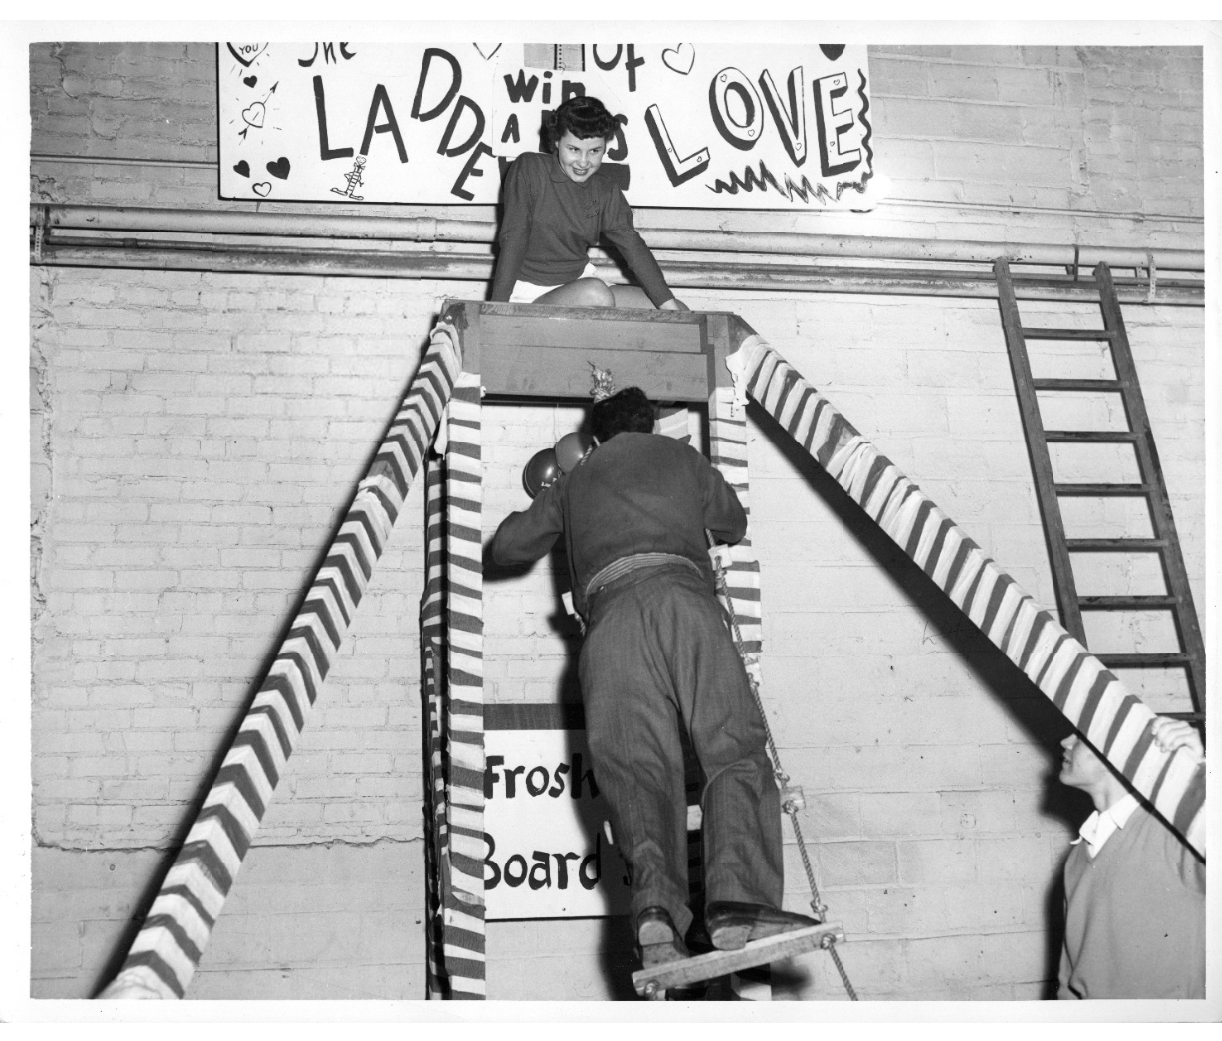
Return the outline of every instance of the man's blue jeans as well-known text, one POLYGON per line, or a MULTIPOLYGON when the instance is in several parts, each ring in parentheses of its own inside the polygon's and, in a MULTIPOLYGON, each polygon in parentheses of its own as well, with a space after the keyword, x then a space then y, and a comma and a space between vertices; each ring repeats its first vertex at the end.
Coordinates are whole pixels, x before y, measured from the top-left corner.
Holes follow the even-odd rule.
POLYGON ((702 797, 705 898, 781 906, 783 885, 779 795, 766 751, 766 732, 727 626, 726 614, 701 576, 683 564, 667 564, 628 573, 600 590, 589 604, 589 628, 579 661, 589 744, 599 785, 610 805, 616 844, 633 869, 632 918, 651 905, 664 906, 683 935, 693 919, 688 904, 686 817, 683 756, 679 728, 685 726, 706 781, 702 797))

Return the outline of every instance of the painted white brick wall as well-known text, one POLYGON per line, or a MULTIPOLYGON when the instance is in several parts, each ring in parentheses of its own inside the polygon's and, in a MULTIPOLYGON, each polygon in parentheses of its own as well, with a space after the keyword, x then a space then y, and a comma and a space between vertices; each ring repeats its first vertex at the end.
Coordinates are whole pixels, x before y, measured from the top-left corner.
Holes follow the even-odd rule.
MULTIPOLYGON (((34 995, 86 996, 100 976, 252 688, 411 374, 440 300, 483 294, 472 283, 33 268, 31 369, 34 620, 34 995)), ((1049 756, 1059 720, 901 558, 767 420, 756 416, 748 431, 755 541, 763 572, 766 708, 788 770, 808 794, 807 828, 825 897, 852 937, 843 960, 864 997, 897 998, 1037 998, 1049 973, 1049 887, 1080 801, 1048 787, 1049 756)), ((1072 239, 1200 248, 1200 53, 1174 49, 956 48, 870 48, 878 160, 903 200, 867 216, 644 211, 640 224, 817 230, 941 237, 1072 239)), ((421 488, 416 487, 218 925, 193 997, 421 997, 423 984, 417 618, 423 552, 421 488)), ((735 311, 767 338, 1037 598, 1052 604, 1051 580, 996 305, 990 301, 687 291, 692 308, 735 311)), ((31 54, 34 154, 215 161, 214 67, 210 44, 37 44, 31 54), (153 117, 149 97, 170 97, 173 111, 153 117)), ((1197 595, 1204 570, 1202 311, 1129 306, 1125 315, 1197 595)), ((629 961, 622 922, 491 923, 488 936, 490 996, 583 999, 619 996, 629 961)), ((553 701, 576 643, 545 562, 525 576, 487 583, 487 695, 497 702, 553 701)), ((214 171, 199 168, 36 162, 34 200, 216 208, 214 171)), ((519 479, 524 461, 581 421, 573 408, 486 408, 485 530, 527 501, 519 479)), ((777 998, 844 997, 828 960, 816 955, 778 973, 777 998)), ((1086 307, 1028 305, 1031 325, 1097 321, 1086 307)), ((809 896, 795 848, 787 847, 787 905, 801 910, 809 896)), ((1112 569, 1097 580, 1137 582, 1141 574, 1112 569)))

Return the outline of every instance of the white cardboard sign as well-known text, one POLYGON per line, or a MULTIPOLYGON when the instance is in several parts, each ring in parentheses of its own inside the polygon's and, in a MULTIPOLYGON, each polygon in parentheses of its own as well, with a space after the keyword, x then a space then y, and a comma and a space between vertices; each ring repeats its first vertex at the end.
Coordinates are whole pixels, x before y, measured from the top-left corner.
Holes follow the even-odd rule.
POLYGON ((604 833, 603 825, 609 813, 593 776, 584 730, 489 730, 485 730, 485 855, 484 872, 487 919, 589 917, 629 913, 630 891, 625 863, 604 833))
POLYGON ((873 173, 866 45, 596 44, 555 45, 508 43, 381 44, 344 42, 272 43, 218 43, 220 194, 225 199, 357 203, 496 203, 504 167, 522 151, 540 151, 541 116, 573 93, 600 97, 620 128, 606 155, 633 206, 804 210, 869 205, 862 195, 873 173))

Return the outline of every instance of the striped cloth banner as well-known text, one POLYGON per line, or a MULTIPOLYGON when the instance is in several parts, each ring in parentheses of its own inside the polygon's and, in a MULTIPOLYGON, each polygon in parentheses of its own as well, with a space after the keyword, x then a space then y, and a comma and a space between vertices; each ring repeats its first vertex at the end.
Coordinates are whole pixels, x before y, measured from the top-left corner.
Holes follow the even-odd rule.
POLYGON ((288 634, 238 730, 199 813, 115 979, 100 995, 101 999, 182 998, 203 954, 213 927, 334 658, 341 646, 450 396, 460 367, 458 339, 452 326, 443 323, 436 328, 415 377, 301 605, 288 634))
POLYGON ((458 378, 449 407, 445 464, 445 505, 442 536, 444 579, 445 670, 441 704, 446 767, 445 788, 445 887, 442 893, 442 961, 447 997, 458 999, 485 998, 484 793, 482 542, 482 462, 479 376, 463 372, 458 378))
POLYGON ((426 546, 425 581, 420 615, 423 743, 423 802, 426 873, 425 886, 426 910, 426 998, 449 998, 450 992, 444 957, 444 909, 448 890, 448 876, 442 868, 448 864, 446 849, 447 837, 442 696, 444 685, 444 603, 443 599, 444 555, 444 463, 435 446, 429 454, 426 475, 426 546))
MULTIPOLYGON (((736 493, 750 521, 750 501, 747 457, 745 408, 735 406, 733 392, 730 388, 716 388, 712 396, 709 420, 710 439, 709 454, 712 462, 736 493)), ((755 555, 748 525, 748 533, 737 545, 724 548, 721 552, 728 555, 730 562, 725 571, 733 609, 741 630, 748 671, 761 683, 758 658, 762 651, 762 629, 760 595, 760 567, 755 555)))
POLYGON ((760 337, 743 324, 744 339, 727 364, 743 374, 747 390, 947 595, 1039 688, 1102 755, 1138 790, 1189 845, 1205 856, 1205 764, 1184 748, 1165 755, 1152 740, 1150 725, 1155 716, 1122 682, 1061 627, 1052 613, 1041 608, 946 515, 842 416, 828 401, 760 337))
POLYGON ((675 405, 668 403, 662 403, 657 406, 656 418, 653 432, 686 443, 691 443, 689 428, 689 411, 686 405, 675 405))

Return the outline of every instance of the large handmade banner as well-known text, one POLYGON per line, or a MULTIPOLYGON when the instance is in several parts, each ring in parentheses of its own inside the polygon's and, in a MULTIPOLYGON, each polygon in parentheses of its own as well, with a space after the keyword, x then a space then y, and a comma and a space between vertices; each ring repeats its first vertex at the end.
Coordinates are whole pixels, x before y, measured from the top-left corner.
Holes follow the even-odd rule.
POLYGON ((639 206, 767 209, 864 208, 864 190, 873 173, 865 45, 601 44, 556 45, 509 43, 388 44, 312 42, 218 44, 220 195, 226 199, 394 203, 496 203, 503 171, 518 153, 541 150, 541 116, 574 94, 597 96, 615 116, 619 129, 606 154, 631 204, 639 206))

